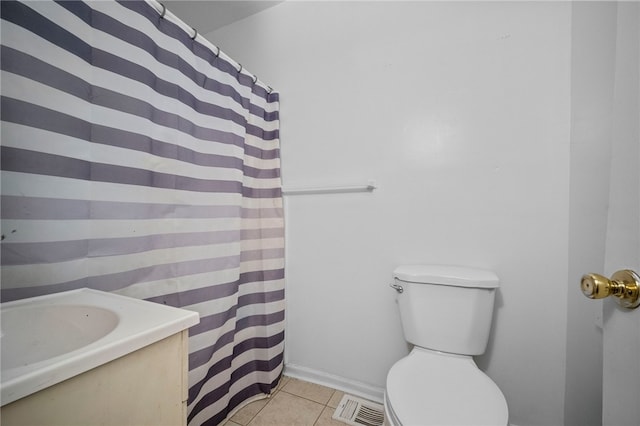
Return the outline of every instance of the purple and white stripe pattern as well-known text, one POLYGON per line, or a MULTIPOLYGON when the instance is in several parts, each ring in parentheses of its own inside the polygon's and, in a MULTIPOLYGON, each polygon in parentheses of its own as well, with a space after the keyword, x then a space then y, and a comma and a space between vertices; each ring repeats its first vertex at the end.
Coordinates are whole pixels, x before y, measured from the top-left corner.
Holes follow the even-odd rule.
POLYGON ((88 287, 198 311, 202 322, 189 330, 189 425, 218 424, 235 406, 258 393, 269 393, 278 381, 283 365, 284 325, 284 232, 279 150, 279 97, 253 82, 252 76, 238 72, 234 65, 163 18, 145 1, 50 1, 2 2, 1 38, 1 137, 2 301, 7 301, 83 287, 88 287))

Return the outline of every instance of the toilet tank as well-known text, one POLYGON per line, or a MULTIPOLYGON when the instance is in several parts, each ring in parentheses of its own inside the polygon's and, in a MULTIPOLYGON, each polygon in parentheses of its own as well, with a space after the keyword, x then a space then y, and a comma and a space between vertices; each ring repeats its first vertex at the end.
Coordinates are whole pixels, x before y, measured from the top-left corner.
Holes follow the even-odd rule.
POLYGON ((487 344, 491 326, 495 294, 500 281, 493 271, 457 266, 429 265, 406 265, 396 268, 393 274, 396 285, 402 286, 402 292, 398 293, 397 297, 405 339, 416 346, 444 352, 466 355, 478 355, 484 353, 487 344))

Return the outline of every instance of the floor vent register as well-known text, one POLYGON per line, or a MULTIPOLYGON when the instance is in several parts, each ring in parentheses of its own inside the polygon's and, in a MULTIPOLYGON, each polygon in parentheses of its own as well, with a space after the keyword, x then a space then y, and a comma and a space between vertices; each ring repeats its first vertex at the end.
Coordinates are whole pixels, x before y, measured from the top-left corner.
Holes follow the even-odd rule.
POLYGON ((345 394, 335 411, 332 418, 347 424, 357 426, 361 425, 370 426, 382 426, 384 422, 384 411, 383 406, 369 401, 345 394))

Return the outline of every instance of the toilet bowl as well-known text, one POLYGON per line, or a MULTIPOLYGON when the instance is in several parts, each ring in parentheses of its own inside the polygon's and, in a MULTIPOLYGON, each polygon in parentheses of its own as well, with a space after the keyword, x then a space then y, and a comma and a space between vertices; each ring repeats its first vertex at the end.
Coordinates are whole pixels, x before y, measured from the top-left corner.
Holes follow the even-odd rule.
POLYGON ((414 345, 410 354, 396 362, 388 372, 384 400, 385 422, 388 426, 506 426, 508 422, 508 407, 504 396, 499 388, 475 363, 472 356, 484 353, 489 337, 495 294, 499 281, 496 275, 490 271, 454 266, 428 265, 411 265, 396 268, 392 287, 397 290, 397 298, 405 340, 414 345))
POLYGON ((387 426, 444 426, 449 425, 464 426, 504 426, 508 424, 508 410, 506 400, 497 385, 485 374, 479 370, 471 357, 444 353, 418 348, 414 348, 408 356, 395 363, 388 373, 384 402, 385 418, 387 426))

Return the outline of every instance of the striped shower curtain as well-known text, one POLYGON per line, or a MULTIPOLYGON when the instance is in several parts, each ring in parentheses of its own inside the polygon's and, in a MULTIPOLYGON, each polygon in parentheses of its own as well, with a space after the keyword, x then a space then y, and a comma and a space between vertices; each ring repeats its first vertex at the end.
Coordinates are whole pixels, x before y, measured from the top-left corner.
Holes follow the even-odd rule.
POLYGON ((154 4, 143 1, 25 1, 2 1, 1 45, 1 187, 2 193, 1 296, 4 301, 87 287, 198 311, 201 323, 189 330, 189 425, 218 424, 236 407, 251 397, 270 392, 279 379, 283 364, 284 326, 284 233, 280 175, 278 97, 223 53, 159 14, 154 4))

